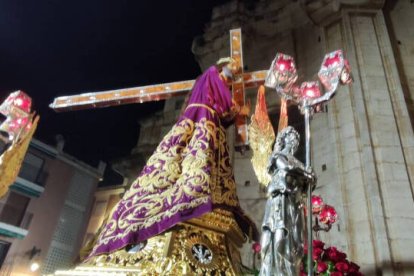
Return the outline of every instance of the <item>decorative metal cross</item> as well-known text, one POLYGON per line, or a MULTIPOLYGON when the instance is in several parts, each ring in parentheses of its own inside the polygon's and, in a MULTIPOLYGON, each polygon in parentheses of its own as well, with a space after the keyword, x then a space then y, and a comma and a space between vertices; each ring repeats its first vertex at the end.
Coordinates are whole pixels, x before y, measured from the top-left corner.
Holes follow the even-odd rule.
MULTIPOLYGON (((140 103, 152 101, 156 101, 186 94, 193 87, 195 80, 182 81, 129 88, 105 91, 101 92, 92 92, 69 96, 56 97, 50 107, 58 112, 63 111, 78 110, 102 107, 106 107, 134 103, 140 103)), ((235 59, 239 66, 239 71, 236 75, 232 83, 233 99, 242 107, 245 103, 245 88, 251 88, 263 84, 266 74, 266 70, 243 73, 243 69, 244 65, 243 60, 241 28, 230 30, 230 45, 231 57, 235 59)), ((248 145, 247 124, 247 120, 245 116, 238 116, 235 121, 236 129, 236 139, 235 143, 236 149, 243 151, 248 145)))

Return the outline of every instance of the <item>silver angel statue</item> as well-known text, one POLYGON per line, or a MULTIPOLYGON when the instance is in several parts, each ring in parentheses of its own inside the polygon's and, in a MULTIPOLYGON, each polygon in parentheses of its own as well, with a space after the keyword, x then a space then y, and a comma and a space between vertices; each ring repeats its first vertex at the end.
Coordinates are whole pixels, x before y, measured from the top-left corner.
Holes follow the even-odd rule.
POLYGON ((269 161, 268 171, 271 176, 271 180, 267 188, 267 202, 262 226, 261 249, 261 254, 262 264, 260 274, 262 276, 274 275, 293 276, 299 275, 300 263, 304 253, 305 234, 304 197, 308 185, 313 185, 315 179, 314 174, 310 169, 305 169, 304 164, 294 157, 299 145, 300 137, 297 131, 289 125, 278 134, 272 155, 269 161))

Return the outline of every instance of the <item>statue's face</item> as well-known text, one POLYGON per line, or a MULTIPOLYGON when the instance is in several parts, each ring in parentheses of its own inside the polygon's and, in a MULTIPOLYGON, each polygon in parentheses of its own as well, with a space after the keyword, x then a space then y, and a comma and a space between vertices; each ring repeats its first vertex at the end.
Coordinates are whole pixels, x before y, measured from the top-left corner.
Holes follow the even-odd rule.
POLYGON ((234 61, 235 62, 232 62, 226 65, 229 68, 233 75, 237 73, 239 71, 239 67, 238 63, 234 61))
POLYGON ((296 152, 298 148, 299 144, 299 142, 296 135, 293 133, 289 133, 285 138, 285 147, 289 149, 289 150, 292 154, 296 152))
POLYGON ((238 70, 239 70, 239 66, 238 66, 237 62, 230 62, 223 67, 222 71, 224 75, 228 78, 233 78, 234 75, 237 74, 238 70))

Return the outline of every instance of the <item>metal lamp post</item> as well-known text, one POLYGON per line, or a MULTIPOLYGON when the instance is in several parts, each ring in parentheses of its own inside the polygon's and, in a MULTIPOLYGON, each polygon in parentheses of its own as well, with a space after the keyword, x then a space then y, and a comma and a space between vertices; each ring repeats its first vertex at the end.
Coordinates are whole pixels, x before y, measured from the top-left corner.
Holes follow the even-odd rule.
MULTIPOLYGON (((310 125, 312 114, 321 110, 320 106, 330 100, 334 96, 339 84, 348 84, 352 82, 349 65, 343 54, 342 50, 336 50, 336 51, 326 54, 318 74, 318 81, 303 82, 299 87, 296 83, 298 77, 294 60, 292 57, 284 54, 278 53, 272 63, 266 77, 265 86, 275 89, 278 94, 285 99, 297 104, 304 116, 305 124, 305 134, 306 156, 305 165, 307 170, 311 170, 311 136, 310 125), (323 96, 321 91, 324 90, 323 96)), ((307 265, 307 271, 309 276, 313 275, 312 244, 313 235, 312 234, 312 193, 313 185, 309 184, 307 190, 307 244, 308 248, 307 265)))

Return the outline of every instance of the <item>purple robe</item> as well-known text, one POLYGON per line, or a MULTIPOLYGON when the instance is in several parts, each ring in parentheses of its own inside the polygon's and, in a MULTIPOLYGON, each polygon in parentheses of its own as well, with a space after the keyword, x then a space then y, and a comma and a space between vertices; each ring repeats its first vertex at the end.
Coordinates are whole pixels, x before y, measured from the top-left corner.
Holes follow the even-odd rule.
POLYGON ((217 68, 213 65, 201 75, 194 85, 187 107, 177 122, 163 139, 136 180, 120 201, 113 209, 89 257, 112 252, 131 244, 136 244, 163 232, 179 223, 212 211, 215 208, 222 208, 233 212, 241 228, 247 232, 255 229, 250 220, 245 216, 240 208, 236 192, 236 186, 230 162, 223 117, 229 112, 232 105, 231 94, 225 82, 221 80, 217 68))

